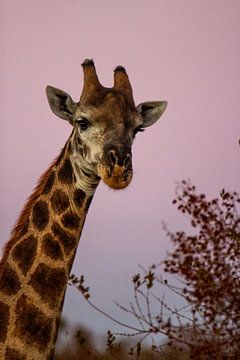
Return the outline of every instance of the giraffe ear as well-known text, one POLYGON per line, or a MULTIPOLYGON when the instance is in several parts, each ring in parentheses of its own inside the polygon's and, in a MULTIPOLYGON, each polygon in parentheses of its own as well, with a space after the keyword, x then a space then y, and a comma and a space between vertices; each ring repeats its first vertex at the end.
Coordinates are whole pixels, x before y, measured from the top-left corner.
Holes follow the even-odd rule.
POLYGON ((50 107, 54 114, 55 114, 59 117, 65 120, 68 120, 73 125, 73 121, 72 117, 76 107, 76 103, 72 100, 71 96, 62 90, 55 88, 51 86, 47 86, 46 88, 46 92, 48 100, 50 107))
POLYGON ((142 127, 146 127, 150 126, 156 122, 161 116, 165 110, 167 106, 167 102, 165 101, 153 101, 151 102, 146 102, 140 103, 137 107, 138 112, 141 114, 144 120, 142 126, 142 127))

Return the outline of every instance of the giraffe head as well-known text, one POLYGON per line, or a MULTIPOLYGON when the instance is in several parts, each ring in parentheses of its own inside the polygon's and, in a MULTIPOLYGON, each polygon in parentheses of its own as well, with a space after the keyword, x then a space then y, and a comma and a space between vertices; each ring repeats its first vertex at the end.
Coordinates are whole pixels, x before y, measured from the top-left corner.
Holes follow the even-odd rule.
POLYGON ((119 65, 114 72, 114 86, 110 88, 103 87, 100 83, 97 76, 94 64, 92 60, 86 60, 82 63, 84 75, 84 81, 82 93, 79 102, 74 102, 69 94, 59 89, 47 85, 47 95, 50 106, 53 112, 61 118, 68 121, 73 127, 73 131, 71 135, 71 146, 74 162, 87 172, 100 177, 110 188, 119 189, 126 187, 130 183, 133 174, 132 165, 132 157, 131 148, 135 135, 140 131, 156 122, 165 110, 167 105, 167 101, 158 101, 144 102, 135 107, 131 85, 127 74, 124 68, 119 65))

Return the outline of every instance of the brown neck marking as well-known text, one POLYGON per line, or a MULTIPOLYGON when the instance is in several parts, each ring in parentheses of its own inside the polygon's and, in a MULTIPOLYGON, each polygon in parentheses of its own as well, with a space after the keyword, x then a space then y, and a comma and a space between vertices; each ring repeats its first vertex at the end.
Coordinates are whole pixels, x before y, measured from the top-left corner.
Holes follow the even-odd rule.
MULTIPOLYGON (((50 359, 53 353, 64 298, 69 275, 82 229, 89 206, 99 180, 95 176, 91 191, 80 188, 79 173, 75 173, 69 153, 69 141, 58 158, 50 167, 41 178, 35 190, 27 202, 12 233, 11 238, 6 247, 0 266, 0 359, 10 359, 14 358, 19 359, 50 359)), ((85 173, 88 178, 88 184, 91 183, 91 177, 85 173)))

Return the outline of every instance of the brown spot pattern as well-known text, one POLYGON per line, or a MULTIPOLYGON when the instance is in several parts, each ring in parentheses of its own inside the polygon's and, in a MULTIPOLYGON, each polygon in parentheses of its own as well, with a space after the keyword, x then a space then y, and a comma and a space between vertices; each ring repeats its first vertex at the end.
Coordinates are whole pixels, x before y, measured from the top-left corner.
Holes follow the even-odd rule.
POLYGON ((5 342, 7 333, 7 329, 9 324, 9 306, 5 304, 0 301, 0 343, 3 342, 1 343, 5 342))
POLYGON ((75 248, 76 242, 75 237, 70 234, 63 229, 57 222, 54 222, 52 226, 52 230, 54 235, 58 238, 63 246, 66 253, 67 254, 72 250, 75 248))
POLYGON ((74 199, 75 205, 81 208, 86 197, 86 195, 84 191, 80 189, 76 189, 74 192, 74 199))
MULTIPOLYGON (((53 344, 55 344, 57 339, 59 326, 60 326, 61 316, 60 317, 56 317, 55 320, 55 330, 53 340, 53 344)), ((60 310, 62 310, 63 305, 64 301, 64 297, 63 296, 61 307, 60 305, 60 310)), ((54 349, 53 347, 53 351, 54 353, 54 349)))
POLYGON ((45 315, 42 311, 37 308, 25 295, 22 295, 17 302, 16 309, 15 334, 18 337, 27 344, 31 344, 37 347, 39 351, 45 351, 47 346, 51 343, 51 336, 53 324, 53 320, 45 315))
POLYGON ((62 223, 65 227, 76 230, 79 228, 80 223, 80 219, 77 214, 76 214, 72 212, 67 212, 69 213, 64 214, 61 218, 62 223))
POLYGON ((26 360, 26 356, 22 354, 18 351, 10 348, 8 347, 6 350, 5 356, 5 360, 26 360))
POLYGON ((56 189, 58 190, 55 190, 51 198, 51 205, 56 214, 60 214, 66 210, 69 206, 70 205, 68 197, 61 189, 56 189))
POLYGON ((15 246, 12 252, 12 255, 14 259, 17 263, 24 275, 26 275, 33 263, 36 255, 37 247, 37 239, 32 235, 30 235, 30 236, 26 238, 19 243, 15 246))
POLYGON ((48 194, 51 190, 53 186, 55 179, 55 173, 56 172, 52 171, 49 176, 47 180, 43 190, 43 194, 48 194))
POLYGON ((23 224, 21 230, 19 231, 19 235, 20 237, 25 235, 27 233, 29 226, 29 218, 27 218, 23 224))
POLYGON ((32 215, 32 220, 34 225, 37 229, 41 231, 47 226, 49 219, 49 212, 47 204, 45 201, 40 200, 34 204, 32 215))
POLYGON ((43 300, 53 307, 57 307, 59 304, 59 299, 60 295, 65 287, 67 280, 65 272, 63 268, 57 269, 48 267, 46 264, 41 263, 37 267, 33 274, 29 283, 33 288, 40 296, 43 300))
POLYGON ((49 356, 48 354, 47 360, 52 360, 54 357, 54 350, 53 348, 50 352, 49 356))
POLYGON ((18 278, 17 273, 6 263, 4 268, 1 274, 0 275, 0 289, 6 294, 10 296, 16 294, 20 289, 20 282, 18 278))
POLYGON ((58 177, 61 182, 65 184, 71 184, 76 181, 76 179, 73 170, 71 162, 68 158, 66 159, 65 160, 63 165, 60 169, 59 172, 58 177))
POLYGON ((43 238, 43 244, 42 242, 43 251, 44 251, 46 255, 55 260, 61 260, 63 259, 63 255, 62 250, 57 240, 54 240, 53 236, 49 233, 47 233, 43 238))
POLYGON ((88 198, 86 202, 85 209, 86 212, 88 210, 93 198, 93 196, 92 196, 88 198))

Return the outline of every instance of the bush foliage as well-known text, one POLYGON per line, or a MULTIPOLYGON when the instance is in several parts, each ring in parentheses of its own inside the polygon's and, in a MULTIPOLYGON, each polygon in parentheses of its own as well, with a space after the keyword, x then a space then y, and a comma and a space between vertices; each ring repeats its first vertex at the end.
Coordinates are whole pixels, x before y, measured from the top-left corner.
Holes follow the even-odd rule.
POLYGON ((153 265, 147 270, 142 268, 140 273, 133 276, 133 298, 128 307, 117 304, 121 309, 134 319, 136 325, 132 326, 122 323, 99 309, 91 302, 89 288, 85 285, 83 275, 79 279, 73 274, 70 279, 70 284, 76 287, 82 294, 90 305, 121 326, 125 325, 125 332, 120 335, 109 331, 106 342, 106 352, 98 353, 91 342, 80 340, 79 334, 72 339, 78 344, 75 355, 69 355, 63 348, 63 354, 56 355, 55 360, 70 359, 126 359, 130 358, 143 359, 170 359, 221 360, 240 359, 240 223, 239 208, 240 198, 238 193, 222 190, 218 199, 208 200, 204 194, 197 194, 196 188, 188 182, 184 181, 177 185, 175 198, 173 202, 181 213, 188 218, 192 230, 190 234, 183 231, 171 232, 165 227, 166 234, 174 245, 174 249, 160 265, 153 265), (164 295, 165 290, 172 292, 179 298, 180 307, 171 307, 164 295), (168 273, 174 276, 174 284, 170 284, 166 278, 168 273), (159 335, 165 336, 165 344, 159 339, 159 335), (136 342, 123 340, 124 335, 127 340, 136 338, 136 342))

